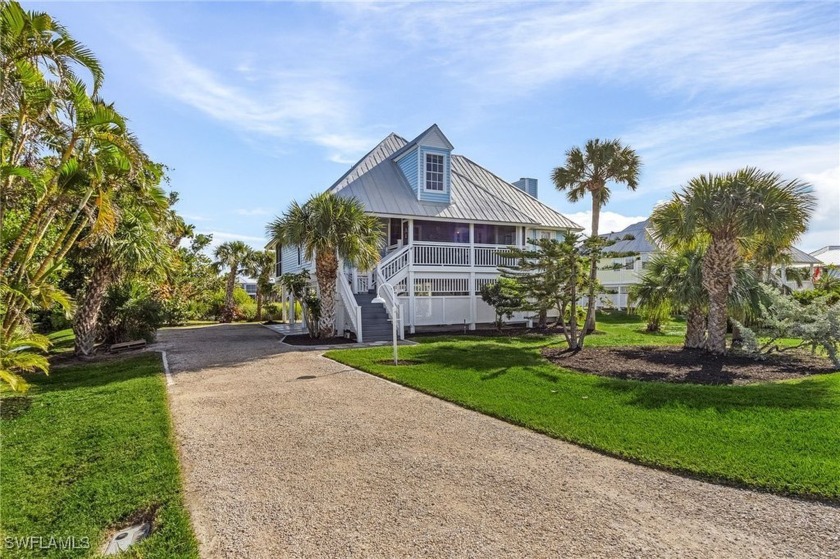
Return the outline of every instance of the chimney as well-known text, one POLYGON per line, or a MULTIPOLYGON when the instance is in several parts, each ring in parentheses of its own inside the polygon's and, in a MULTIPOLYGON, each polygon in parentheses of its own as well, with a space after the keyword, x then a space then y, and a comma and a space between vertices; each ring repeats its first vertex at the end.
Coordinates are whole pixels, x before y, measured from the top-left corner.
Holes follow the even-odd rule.
POLYGON ((535 198, 537 198, 537 178, 519 178, 521 179, 511 184, 535 198))

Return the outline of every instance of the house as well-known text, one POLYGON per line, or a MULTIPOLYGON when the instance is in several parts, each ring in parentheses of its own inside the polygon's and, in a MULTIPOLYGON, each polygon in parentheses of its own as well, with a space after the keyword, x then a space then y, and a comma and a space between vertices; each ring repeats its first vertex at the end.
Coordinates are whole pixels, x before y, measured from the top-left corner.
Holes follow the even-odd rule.
POLYGON ((649 220, 645 220, 630 225, 620 231, 602 235, 600 236, 615 243, 604 249, 604 256, 599 263, 598 278, 605 289, 606 293, 599 298, 599 306, 608 306, 620 309, 626 309, 628 305, 628 297, 630 286, 639 282, 650 260, 658 249, 651 236, 649 220))
POLYGON ((836 277, 840 277, 840 254, 840 245, 828 245, 810 253, 810 256, 817 258, 826 266, 820 268, 818 274, 828 273, 836 277))
MULTIPOLYGON (((604 256, 599 265, 598 278, 607 293, 601 296, 599 305, 622 309, 627 309, 629 288, 639 282, 651 259, 659 249, 651 235, 649 219, 629 225, 622 231, 601 235, 607 239, 615 242, 604 250, 604 256)), ((794 246, 786 251, 789 258, 785 264, 771 267, 771 276, 778 283, 792 290, 812 289, 814 275, 823 263, 812 255, 806 253, 794 246)))
MULTIPOLYGON (((509 183, 462 155, 456 154, 452 145, 437 125, 433 125, 411 141, 391 133, 327 189, 338 196, 353 197, 360 201, 368 212, 381 219, 385 237, 381 260, 374 270, 364 271, 344 264, 338 287, 338 331, 352 332, 363 341, 389 338, 391 332, 387 314, 392 305, 399 305, 403 327, 414 333, 418 328, 455 325, 470 329, 494 320, 494 310, 480 299, 481 286, 497 280, 503 260, 498 254, 509 246, 525 246, 528 238, 560 238, 566 230, 581 231, 581 227, 537 199, 537 179, 527 178, 509 183), (372 304, 375 288, 386 284, 392 287, 377 290, 388 299, 385 306, 372 304)), ((313 268, 312 263, 306 262, 299 247, 270 244, 277 256, 276 275, 313 268)), ((527 317, 520 312, 511 319, 523 322, 527 317)))

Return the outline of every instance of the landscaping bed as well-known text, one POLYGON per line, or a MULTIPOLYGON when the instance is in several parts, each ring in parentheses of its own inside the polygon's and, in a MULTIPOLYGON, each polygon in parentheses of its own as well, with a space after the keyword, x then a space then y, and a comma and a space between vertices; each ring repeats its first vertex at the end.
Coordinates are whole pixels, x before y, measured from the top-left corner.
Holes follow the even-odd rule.
POLYGON ((288 335, 283 338, 282 342, 295 346, 321 346, 345 344, 354 344, 357 342, 354 339, 341 337, 325 338, 313 338, 306 334, 300 334, 298 335, 288 335))
POLYGON ((588 347, 582 351, 575 352, 558 348, 542 348, 542 355, 558 366, 579 372, 630 380, 702 384, 745 384, 802 378, 810 375, 836 372, 836 367, 827 359, 801 351, 795 353, 773 354, 759 361, 749 356, 734 354, 716 357, 701 350, 693 350, 670 346, 635 346, 631 347, 588 347))

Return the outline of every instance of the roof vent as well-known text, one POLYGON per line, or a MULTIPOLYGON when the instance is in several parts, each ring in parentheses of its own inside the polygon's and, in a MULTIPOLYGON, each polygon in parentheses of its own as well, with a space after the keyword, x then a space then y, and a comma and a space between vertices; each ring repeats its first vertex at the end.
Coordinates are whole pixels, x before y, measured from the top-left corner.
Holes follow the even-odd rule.
POLYGON ((518 181, 511 183, 516 187, 533 197, 537 198, 538 196, 537 178, 520 178, 518 181))

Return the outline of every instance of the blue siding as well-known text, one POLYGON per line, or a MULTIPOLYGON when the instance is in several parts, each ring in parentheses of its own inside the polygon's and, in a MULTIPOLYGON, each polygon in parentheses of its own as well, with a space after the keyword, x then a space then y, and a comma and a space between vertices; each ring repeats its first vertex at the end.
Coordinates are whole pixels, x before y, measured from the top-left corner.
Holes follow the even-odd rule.
POLYGON ((414 149, 405 154, 397 163, 415 194, 417 193, 418 187, 418 150, 414 149))
POLYGON ((451 181, 451 170, 450 151, 445 149, 433 148, 423 146, 420 149, 420 160, 422 168, 419 200, 440 203, 450 203, 451 181), (427 153, 439 154, 444 156, 444 192, 425 190, 425 162, 427 153))

